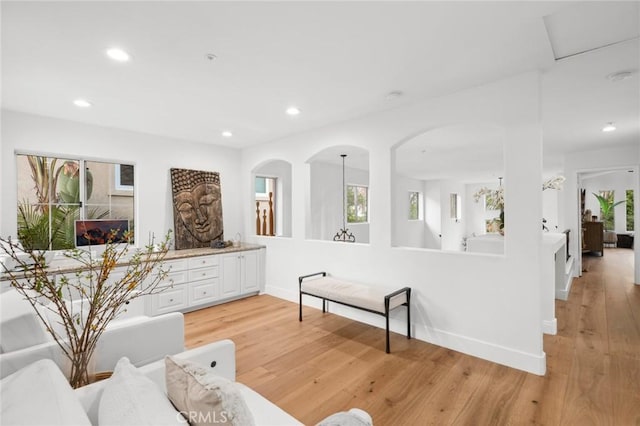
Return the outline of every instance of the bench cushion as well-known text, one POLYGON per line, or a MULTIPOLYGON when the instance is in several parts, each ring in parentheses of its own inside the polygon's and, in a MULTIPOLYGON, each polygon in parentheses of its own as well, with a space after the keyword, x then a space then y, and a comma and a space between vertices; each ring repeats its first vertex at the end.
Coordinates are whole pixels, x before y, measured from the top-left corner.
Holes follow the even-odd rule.
MULTIPOLYGON (((385 307, 384 303, 386 295, 391 293, 395 290, 374 286, 340 280, 332 277, 321 277, 302 280, 301 291, 319 297, 363 308, 381 313, 385 313, 385 307)), ((407 302, 405 292, 391 298, 389 308, 391 310, 407 302)))

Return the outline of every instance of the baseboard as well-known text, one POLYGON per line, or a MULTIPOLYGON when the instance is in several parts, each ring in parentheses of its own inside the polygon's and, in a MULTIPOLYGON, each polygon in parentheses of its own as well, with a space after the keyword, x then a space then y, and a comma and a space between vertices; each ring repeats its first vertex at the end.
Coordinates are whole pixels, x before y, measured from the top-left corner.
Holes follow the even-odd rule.
MULTIPOLYGON (((412 327, 412 337, 423 341, 441 346, 476 357, 538 375, 544 375, 546 370, 546 356, 544 352, 539 356, 456 334, 413 323, 412 327)), ((355 309, 332 304, 330 312, 340 315, 384 329, 383 321, 380 316, 355 309)), ((276 287, 266 286, 265 292, 272 296, 298 303, 298 293, 276 287)), ((406 319, 404 310, 398 313, 396 318, 390 318, 390 329, 400 334, 406 334, 406 319)), ((320 299, 304 300, 304 305, 320 309, 321 304, 320 299)))
POLYGON ((266 284, 264 293, 282 299, 297 303, 299 302, 299 293, 296 291, 291 291, 284 289, 280 287, 276 287, 267 285, 266 284))
POLYGON ((557 333, 557 319, 555 318, 551 321, 543 320, 543 333, 545 334, 552 335, 556 335, 557 333))
POLYGON ((563 289, 557 289, 556 287, 555 294, 555 298, 566 301, 568 299, 572 283, 574 276, 573 271, 576 264, 573 257, 572 257, 565 268, 565 277, 566 281, 565 281, 563 289))
POLYGON ((566 283, 565 284, 565 288, 563 289, 556 289, 555 292, 555 298, 561 300, 565 301, 568 300, 573 279, 573 277, 569 276, 566 283))
POLYGON ((463 353, 534 374, 542 376, 546 373, 546 354, 537 355, 516 350, 491 343, 424 326, 418 326, 416 329, 416 338, 463 353))

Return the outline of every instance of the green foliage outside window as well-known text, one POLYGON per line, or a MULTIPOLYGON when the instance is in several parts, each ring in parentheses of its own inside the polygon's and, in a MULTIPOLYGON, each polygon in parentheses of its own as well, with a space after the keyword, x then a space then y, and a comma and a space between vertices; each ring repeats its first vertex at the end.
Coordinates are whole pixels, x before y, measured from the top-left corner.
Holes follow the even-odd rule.
POLYGON ((615 229, 615 207, 626 201, 621 201, 615 202, 614 191, 612 190, 608 190, 606 191, 600 191, 600 194, 592 193, 597 199, 599 203, 600 207, 600 215, 602 219, 604 228, 606 230, 611 230, 615 229))
POLYGON ((626 190, 626 227, 627 231, 634 231, 634 190, 626 190))
POLYGON ((419 193, 417 192, 409 192, 409 220, 418 220, 419 218, 419 193))
POLYGON ((363 186, 357 186, 347 185, 347 223, 363 223, 368 221, 368 188, 363 186))

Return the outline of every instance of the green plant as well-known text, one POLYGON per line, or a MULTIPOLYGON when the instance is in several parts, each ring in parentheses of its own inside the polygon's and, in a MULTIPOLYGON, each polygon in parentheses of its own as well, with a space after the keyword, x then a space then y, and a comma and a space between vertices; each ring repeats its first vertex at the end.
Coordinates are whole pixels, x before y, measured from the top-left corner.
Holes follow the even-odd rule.
POLYGON ((73 240, 69 241, 66 234, 66 229, 67 217, 69 213, 65 208, 55 207, 43 210, 24 201, 18 204, 18 226, 17 235, 20 242, 24 249, 28 251, 39 250, 49 250, 69 248, 73 248, 73 240))
MULTIPOLYGON (((31 155, 26 156, 31 172, 36 200, 34 205, 25 200, 18 205, 18 237, 26 250, 56 250, 73 248, 75 236, 75 220, 79 219, 82 206, 80 195, 80 171, 79 162, 74 160, 66 160, 60 166, 57 159, 31 155)), ((109 211, 95 207, 85 209, 86 217, 90 219, 101 219, 109 216, 109 211)), ((89 199, 92 195, 93 183, 92 173, 87 169, 85 173, 85 199, 89 199)))
MULTIPOLYGON (((58 171, 57 187, 59 199, 63 202, 69 204, 80 204, 80 179, 79 166, 76 161, 65 161, 65 162, 58 171)), ((87 168, 85 172, 85 186, 86 198, 87 200, 91 198, 93 186, 93 177, 91 173, 87 168)))
POLYGON ((634 231, 634 190, 627 190, 626 193, 626 231, 634 231))
POLYGON ((612 230, 614 225, 614 209, 616 206, 625 202, 625 199, 614 203, 614 195, 613 191, 606 191, 601 195, 592 193, 597 199, 599 203, 603 224, 605 230, 612 230))
POLYGON ((27 160, 30 167, 39 210, 43 212, 48 211, 50 203, 56 203, 55 193, 57 184, 57 181, 61 168, 56 169, 57 159, 51 159, 39 156, 29 155, 27 160))
MULTIPOLYGON (((76 262, 79 269, 72 280, 63 274, 58 281, 46 268, 43 257, 39 253, 30 252, 28 258, 21 257, 21 251, 14 241, 0 239, 2 249, 18 267, 19 273, 3 268, 13 288, 27 300, 34 309, 36 314, 70 363, 69 382, 75 388, 88 384, 90 380, 88 366, 99 339, 110 322, 123 312, 130 301, 139 297, 160 292, 167 288, 158 286, 168 275, 162 263, 168 250, 171 234, 170 230, 161 244, 157 245, 152 241, 143 249, 137 250, 129 257, 131 233, 125 233, 126 243, 113 243, 110 237, 100 258, 95 260, 90 251, 76 249, 65 251, 64 256, 76 262), (109 281, 110 273, 118 264, 126 264, 123 278, 109 281), (53 313, 59 327, 55 327, 45 317, 46 310, 53 313)), ((116 235, 119 230, 112 230, 110 236, 116 235)))

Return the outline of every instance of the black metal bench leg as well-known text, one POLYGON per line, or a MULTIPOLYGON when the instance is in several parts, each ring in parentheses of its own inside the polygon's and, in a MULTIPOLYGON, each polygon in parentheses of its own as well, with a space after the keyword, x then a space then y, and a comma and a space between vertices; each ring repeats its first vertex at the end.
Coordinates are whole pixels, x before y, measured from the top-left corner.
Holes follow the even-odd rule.
POLYGON ((409 289, 406 294, 407 304, 407 338, 411 340, 411 335, 410 316, 410 303, 411 289, 409 289))
POLYGON ((386 353, 390 353, 389 331, 389 298, 385 298, 385 309, 386 329, 386 353))
POLYGON ((324 299, 322 299, 322 312, 325 313, 326 313, 326 309, 325 306, 326 300, 324 299))
POLYGON ((300 293, 299 296, 299 320, 301 323, 302 319, 302 293, 300 293))

